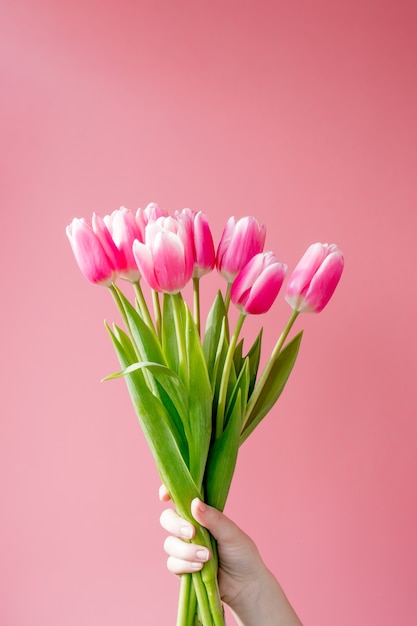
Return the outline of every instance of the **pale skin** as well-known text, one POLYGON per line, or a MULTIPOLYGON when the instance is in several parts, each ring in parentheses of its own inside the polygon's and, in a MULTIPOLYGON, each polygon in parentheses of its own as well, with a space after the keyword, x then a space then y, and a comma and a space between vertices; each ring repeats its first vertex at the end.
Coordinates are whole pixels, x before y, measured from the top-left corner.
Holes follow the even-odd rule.
MULTIPOLYGON (((276 579, 264 563, 254 542, 231 520, 221 512, 196 498, 191 503, 191 513, 196 522, 208 529, 217 541, 219 561, 219 587, 222 601, 229 606, 239 626, 303 626, 276 579)), ((167 566, 169 571, 177 575, 201 570, 211 555, 206 548, 187 542, 195 535, 195 527, 189 522, 181 518, 171 507, 162 512, 160 519, 161 525, 169 534, 164 543, 164 549, 168 555, 167 566)), ((160 500, 165 502, 169 501, 169 496, 163 485, 160 490, 160 500)))

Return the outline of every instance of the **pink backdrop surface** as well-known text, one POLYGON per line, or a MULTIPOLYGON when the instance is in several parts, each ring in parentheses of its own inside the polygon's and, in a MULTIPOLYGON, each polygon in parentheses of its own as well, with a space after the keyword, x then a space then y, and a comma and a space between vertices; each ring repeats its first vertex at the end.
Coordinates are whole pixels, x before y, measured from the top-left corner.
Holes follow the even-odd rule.
MULTIPOLYGON (((106 290, 89 284, 78 271, 65 236, 65 226, 74 217, 108 213, 122 205, 135 209, 155 200, 170 210, 189 207, 207 212, 217 241, 227 216, 252 214, 268 226, 267 246, 292 267, 311 241, 336 241, 345 253, 346 270, 333 300, 320 316, 304 316, 297 325, 306 329, 300 357, 283 397, 253 437, 243 447, 226 511, 254 538, 306 626, 414 626, 417 612, 417 579, 416 252, 416 68, 417 4, 406 0, 232 2, 88 0, 62 4, 49 0, 0 2, 2 183, 0 187, 2 239, 0 481, 0 622, 2 626, 102 626, 174 623, 179 581, 166 571, 159 524, 158 477, 121 380, 100 384, 99 380, 118 366, 101 322, 118 319, 106 290)), ((289 310, 282 297, 264 318, 266 348, 271 347, 289 310)), ((203 306, 207 306, 218 283, 216 277, 207 280, 203 306)))

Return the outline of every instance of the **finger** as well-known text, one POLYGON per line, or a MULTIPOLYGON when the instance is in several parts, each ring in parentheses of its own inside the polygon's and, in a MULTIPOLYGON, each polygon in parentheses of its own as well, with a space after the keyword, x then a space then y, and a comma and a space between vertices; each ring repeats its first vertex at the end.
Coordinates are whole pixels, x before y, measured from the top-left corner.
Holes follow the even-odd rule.
POLYGON ((167 567, 170 572, 174 574, 179 575, 196 572, 203 568, 204 563, 200 562, 194 562, 184 561, 170 556, 167 560, 167 567))
POLYGON ((191 543, 185 542, 177 537, 170 536, 165 539, 164 548, 165 552, 175 559, 192 563, 205 563, 210 557, 210 553, 208 549, 202 546, 196 545, 191 543))
POLYGON ((208 529, 217 541, 223 544, 232 543, 236 543, 237 537, 246 537, 245 533, 231 520, 226 515, 215 508, 208 505, 197 498, 195 498, 191 504, 191 508, 192 514, 198 523, 208 529))
POLYGON ((166 502, 170 500, 170 496, 167 489, 166 489, 165 485, 162 484, 159 489, 159 498, 161 502, 166 502))
POLYGON ((163 528, 170 534, 183 539, 190 539, 194 537, 195 533, 195 529, 193 525, 189 522, 180 517, 174 510, 169 508, 163 511, 160 517, 160 523, 163 528))

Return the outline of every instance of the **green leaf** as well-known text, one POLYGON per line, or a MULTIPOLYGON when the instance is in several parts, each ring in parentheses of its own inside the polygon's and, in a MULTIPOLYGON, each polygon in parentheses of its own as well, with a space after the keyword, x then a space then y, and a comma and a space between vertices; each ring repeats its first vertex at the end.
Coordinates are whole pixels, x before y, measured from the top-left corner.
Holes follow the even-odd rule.
MULTIPOLYGON (((113 331, 105 321, 105 326, 108 332, 121 366, 124 369, 132 365, 132 359, 134 363, 137 359, 137 358, 130 339, 121 329, 116 326, 115 325, 113 331)), ((132 375, 136 380, 137 384, 145 383, 145 379, 143 373, 144 372, 137 368, 132 375)), ((117 373, 111 375, 102 380, 112 377, 116 377, 121 374, 117 373)))
MULTIPOLYGON (((207 365, 213 397, 217 397, 216 394, 216 383, 219 383, 219 376, 218 372, 221 365, 223 365, 226 356, 228 344, 226 339, 225 320, 222 325, 221 333, 218 340, 217 349, 211 369, 207 365)), ((217 384, 217 393, 218 389, 219 384, 217 384)))
POLYGON ((141 360, 146 361, 164 364, 166 363, 157 335, 143 320, 136 310, 120 290, 116 287, 114 287, 125 312, 128 325, 128 330, 133 344, 137 350, 138 354, 137 360, 141 360))
POLYGON ((190 463, 191 473, 198 487, 202 484, 212 431, 212 391, 206 364, 198 331, 188 306, 184 303, 186 349, 188 362, 188 371, 189 389, 188 396, 189 422, 191 434, 190 449, 190 463))
POLYGON ((282 349, 271 370, 268 377, 250 414, 246 416, 245 425, 241 437, 242 444, 274 405, 280 396, 291 373, 297 357, 302 337, 303 331, 301 331, 282 349))
POLYGON ((230 416, 225 429, 220 437, 211 446, 207 464, 204 485, 205 483, 205 494, 206 500, 209 504, 222 511, 225 505, 236 465, 240 438, 241 421, 242 417, 240 391, 239 390, 230 416))
POLYGON ((243 344, 244 342, 243 337, 238 343, 236 346, 233 358, 235 370, 237 374, 238 376, 244 362, 243 351, 243 344))
POLYGON ((176 374, 166 367, 159 364, 146 362, 131 362, 132 357, 136 358, 134 352, 127 343, 127 351, 123 344, 130 341, 126 334, 118 328, 115 334, 107 327, 122 366, 128 364, 121 371, 109 375, 103 379, 105 381, 129 375, 133 376, 135 383, 138 388, 147 387, 149 382, 143 372, 152 372, 153 380, 156 385, 156 394, 166 409, 171 427, 184 460, 188 463, 189 455, 187 439, 185 432, 188 422, 188 396, 181 381, 176 374), (140 376, 134 376, 136 372, 140 376))
POLYGON ((215 365, 216 357, 221 336, 224 335, 225 339, 229 340, 229 335, 227 315, 224 301, 221 293, 219 290, 208 314, 206 322, 203 344, 203 350, 205 357, 208 371, 211 378, 211 373, 215 365))
POLYGON ((188 465, 189 457, 188 441, 190 437, 186 435, 189 429, 188 395, 183 383, 176 373, 165 366, 156 363, 144 362, 143 361, 133 363, 120 371, 109 375, 103 379, 105 381, 125 376, 139 370, 145 370, 151 372, 154 380, 157 384, 157 395, 166 409, 168 413, 174 433, 184 459, 185 459, 188 465))
POLYGON ((259 333, 249 351, 247 355, 249 359, 250 381, 249 389, 248 394, 249 398, 251 394, 255 385, 260 360, 262 340, 263 329, 261 328, 259 333))
MULTIPOLYGON (((170 294, 164 294, 163 301, 163 308, 161 332, 162 338, 162 347, 167 363, 171 369, 178 373, 179 371, 179 357, 177 331, 175 323, 174 304, 174 300, 170 294)), ((185 328, 185 319, 180 327, 185 328)))
MULTIPOLYGON (((222 377, 224 373, 224 367, 229 345, 227 340, 224 334, 222 334, 220 339, 213 369, 211 381, 213 393, 213 408, 217 407, 222 377)), ((233 362, 230 370, 226 396, 227 398, 232 391, 237 379, 233 362)))
MULTIPOLYGON (((175 504, 179 514, 192 522, 190 511, 190 505, 193 498, 202 496, 201 492, 196 486, 192 478, 173 432, 169 414, 159 398, 155 397, 146 384, 141 367, 140 368, 132 371, 124 377, 138 418, 147 442, 156 462, 161 479, 168 490, 175 504)), ((125 368, 129 366, 129 358, 122 345, 110 328, 106 326, 122 367, 125 368)))
POLYGON ((130 363, 133 363, 137 361, 137 356, 132 342, 129 336, 120 328, 117 325, 113 324, 113 331, 115 336, 121 345, 130 363))
POLYGON ((248 395, 250 396, 254 387, 259 366, 260 359, 262 336, 263 331, 262 327, 259 333, 246 356, 243 358, 243 349, 244 341, 242 338, 237 345, 234 354, 234 363, 236 374, 238 377, 246 358, 249 358, 250 372, 250 382, 248 395))
POLYGON ((230 396, 227 398, 226 411, 226 425, 234 408, 235 403, 239 397, 240 398, 241 406, 241 413, 243 416, 247 401, 250 381, 249 374, 249 360, 246 356, 238 378, 230 396))

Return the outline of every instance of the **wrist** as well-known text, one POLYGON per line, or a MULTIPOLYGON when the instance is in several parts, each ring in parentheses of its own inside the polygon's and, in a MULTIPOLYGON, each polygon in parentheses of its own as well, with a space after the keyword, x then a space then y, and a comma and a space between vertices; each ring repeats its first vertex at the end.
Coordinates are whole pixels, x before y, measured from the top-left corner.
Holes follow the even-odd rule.
POLYGON ((263 572, 233 603, 230 607, 236 619, 239 626, 303 626, 291 606, 283 590, 271 572, 264 566, 263 572))

